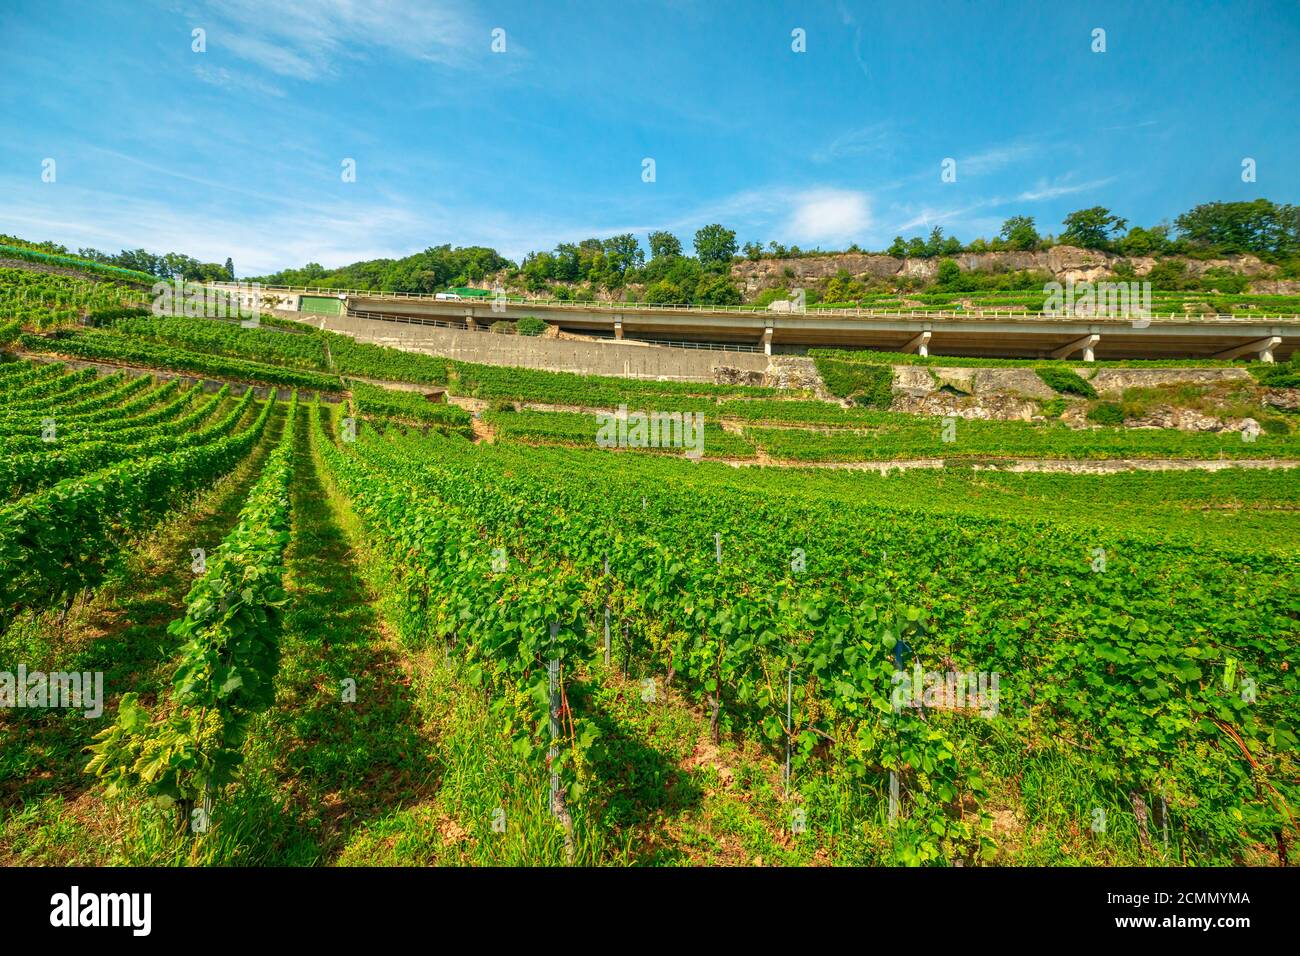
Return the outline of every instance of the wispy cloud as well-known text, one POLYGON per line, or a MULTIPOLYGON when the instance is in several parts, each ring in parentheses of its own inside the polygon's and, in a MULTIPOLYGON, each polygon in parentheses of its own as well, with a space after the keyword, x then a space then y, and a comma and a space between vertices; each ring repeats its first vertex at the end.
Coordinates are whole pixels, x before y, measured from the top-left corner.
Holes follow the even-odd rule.
POLYGON ((1037 154, 1041 150, 1037 144, 1030 142, 1016 142, 990 148, 975 154, 957 158, 957 171, 959 180, 963 174, 982 175, 996 171, 1018 162, 1022 162, 1037 154))
POLYGON ((237 92, 248 92, 277 97, 285 97, 285 92, 279 87, 241 73, 235 73, 223 67, 214 68, 200 64, 192 69, 196 78, 209 85, 237 92))
POLYGON ((1127 124, 1125 124, 1103 127, 1103 131, 1125 131, 1149 127, 1159 125, 1159 120, 1148 120, 1127 124))
POLYGON ((811 158, 818 163, 827 163, 847 156, 883 153, 890 151, 892 147, 891 123, 881 122, 843 133, 836 137, 824 147, 814 152, 811 158))
POLYGON ((1082 183, 1072 184, 1063 183, 1048 185, 1042 184, 1032 189, 1024 191, 1017 196, 1016 200, 1033 202, 1053 199, 1059 197, 1102 187, 1115 181, 1115 177, 1107 177, 1082 183))
POLYGON ((907 218, 894 227, 893 232, 900 233, 920 227, 929 228, 935 225, 947 225, 959 223, 968 228, 979 228, 980 223, 986 224, 986 220, 971 218, 974 213, 1006 206, 1045 201, 1102 187, 1114 181, 1114 177, 1074 183, 1068 181, 1072 174, 1067 174, 1062 181, 1051 183, 1042 182, 1037 186, 1013 196, 995 196, 978 199, 958 207, 941 208, 927 207, 907 214, 907 218))
MULTIPOLYGON (((311 82, 334 74, 342 61, 367 57, 372 51, 429 63, 464 64, 477 51, 487 51, 491 39, 489 29, 473 27, 474 16, 457 0, 365 0, 322 0, 309 4, 288 0, 201 0, 194 14, 196 25, 206 28, 209 53, 226 52, 283 77, 311 82)), ((509 48, 516 55, 523 51, 516 43, 509 48)))

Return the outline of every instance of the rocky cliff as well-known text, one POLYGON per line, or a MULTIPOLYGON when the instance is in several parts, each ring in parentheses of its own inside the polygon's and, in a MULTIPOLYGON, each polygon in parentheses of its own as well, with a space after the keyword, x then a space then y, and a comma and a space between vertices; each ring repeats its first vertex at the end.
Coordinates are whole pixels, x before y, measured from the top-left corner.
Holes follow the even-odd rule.
MULTIPOLYGON (((900 258, 884 255, 860 254, 838 254, 825 256, 736 262, 732 268, 733 276, 746 296, 756 295, 767 288, 812 283, 835 276, 842 271, 859 280, 913 278, 929 280, 936 276, 941 258, 900 258)), ((952 257, 963 271, 998 272, 1033 270, 1050 274, 1058 281, 1096 281, 1112 274, 1118 265, 1128 262, 1138 277, 1148 274, 1159 260, 1153 257, 1128 257, 1070 246, 1056 246, 1043 251, 1029 252, 1013 251, 959 254, 952 257)), ((1183 259, 1189 275, 1198 276, 1211 269, 1219 268, 1253 278, 1252 292, 1300 292, 1300 282, 1271 279, 1275 267, 1252 255, 1234 255, 1215 259, 1183 259)))
MULTIPOLYGON (((843 272, 860 281, 871 279, 896 280, 906 278, 933 280, 944 257, 916 258, 871 254, 840 253, 832 255, 736 261, 732 267, 732 278, 748 302, 767 289, 778 288, 812 287, 843 272)), ((1116 267, 1127 262, 1139 278, 1148 274, 1161 259, 1154 257, 1128 257, 1070 246, 1056 246, 1043 251, 1029 252, 1011 251, 962 254, 952 256, 962 270, 991 273, 1033 270, 1047 274, 1060 282, 1097 281, 1114 274, 1116 267)), ((1211 259, 1175 258, 1185 263, 1188 275, 1199 276, 1214 268, 1250 277, 1249 292, 1268 294, 1300 294, 1300 280, 1275 279, 1276 267, 1246 253, 1211 259)), ((526 292, 520 277, 510 281, 504 271, 477 284, 487 290, 499 286, 514 294, 526 292)), ((634 282, 623 289, 594 291, 596 301, 623 301, 629 292, 641 297, 645 287, 634 282)))

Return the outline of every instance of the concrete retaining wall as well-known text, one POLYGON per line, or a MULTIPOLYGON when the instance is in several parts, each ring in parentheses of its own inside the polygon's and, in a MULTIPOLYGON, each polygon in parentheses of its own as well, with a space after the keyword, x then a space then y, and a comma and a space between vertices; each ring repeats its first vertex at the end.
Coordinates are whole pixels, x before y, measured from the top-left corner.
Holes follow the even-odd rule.
POLYGON ((716 368, 727 367, 766 373, 769 357, 759 353, 709 351, 617 342, 588 343, 546 338, 463 331, 343 316, 316 315, 296 317, 312 325, 351 336, 360 341, 469 362, 588 374, 664 380, 713 382, 716 368))

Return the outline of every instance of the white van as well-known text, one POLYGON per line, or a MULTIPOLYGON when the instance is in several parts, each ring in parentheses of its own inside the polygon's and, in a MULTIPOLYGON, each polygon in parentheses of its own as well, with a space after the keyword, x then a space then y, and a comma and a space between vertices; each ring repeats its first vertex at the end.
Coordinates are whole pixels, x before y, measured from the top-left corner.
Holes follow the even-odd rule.
POLYGON ((457 301, 461 300, 461 296, 455 293, 445 292, 439 292, 435 294, 435 300, 452 300, 457 301))

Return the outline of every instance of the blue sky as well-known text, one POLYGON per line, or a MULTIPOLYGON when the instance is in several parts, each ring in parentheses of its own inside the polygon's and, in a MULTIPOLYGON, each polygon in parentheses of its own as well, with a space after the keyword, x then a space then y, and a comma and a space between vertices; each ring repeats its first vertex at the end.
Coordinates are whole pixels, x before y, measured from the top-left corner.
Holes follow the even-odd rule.
POLYGON ((876 2, 463 2, 459 0, 224 0, 105 2, 6 0, 0 7, 0 43, 6 81, 0 89, 0 231, 77 246, 187 252, 207 261, 233 257, 240 276, 316 261, 331 267, 362 258, 401 256, 440 243, 492 245, 513 258, 561 241, 666 228, 689 240, 698 226, 720 220, 747 241, 877 249, 938 224, 964 240, 995 233, 1006 216, 1027 213, 1052 232, 1070 210, 1100 204, 1141 225, 1169 219, 1198 202, 1260 197, 1300 203, 1300 3, 876 2), (957 182, 940 182, 944 158, 956 159, 957 182), (1241 182, 1244 157, 1256 160, 1257 182, 1241 182), (1094 27, 1105 29, 1106 52, 1092 53, 1094 27), (191 50, 195 28, 206 30, 206 53, 191 50), (356 161, 356 182, 342 182, 341 163, 356 161), (796 27, 806 32, 806 53, 791 50, 796 27), (655 182, 641 181, 644 158, 655 160, 655 182), (46 158, 55 159, 56 181, 41 182, 46 158), (505 53, 491 52, 496 28, 505 30, 505 53))

